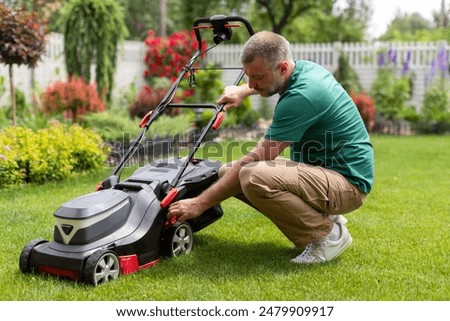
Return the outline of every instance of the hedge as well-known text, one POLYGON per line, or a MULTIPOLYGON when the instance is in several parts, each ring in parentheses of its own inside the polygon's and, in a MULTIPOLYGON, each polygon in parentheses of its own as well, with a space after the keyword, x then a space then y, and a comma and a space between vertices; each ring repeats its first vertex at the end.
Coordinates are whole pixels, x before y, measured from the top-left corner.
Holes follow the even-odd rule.
POLYGON ((10 127, 0 131, 0 188, 11 185, 16 185, 24 183, 34 183, 41 184, 46 182, 62 180, 76 173, 92 170, 101 166, 105 156, 102 152, 101 145, 102 141, 100 137, 90 129, 84 129, 77 125, 69 126, 55 123, 46 128, 35 131, 21 127, 10 127))

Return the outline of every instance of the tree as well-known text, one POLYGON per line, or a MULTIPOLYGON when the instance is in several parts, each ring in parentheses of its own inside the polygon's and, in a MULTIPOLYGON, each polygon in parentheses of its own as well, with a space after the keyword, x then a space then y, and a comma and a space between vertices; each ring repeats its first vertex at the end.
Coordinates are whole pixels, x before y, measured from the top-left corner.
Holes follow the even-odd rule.
POLYGON ((419 13, 406 14, 399 11, 389 25, 386 33, 381 36, 379 40, 388 41, 436 41, 444 39, 450 39, 450 26, 445 26, 447 20, 443 19, 444 26, 440 25, 435 15, 434 23, 426 19, 419 13))
POLYGON ((19 65, 24 64, 30 67, 35 67, 42 54, 45 50, 46 40, 46 34, 45 25, 41 20, 37 13, 30 13, 20 10, 12 10, 0 2, 0 15, 2 18, 0 22, 0 62, 9 66, 10 89, 12 104, 12 122, 14 127, 16 124, 16 108, 14 87, 13 66, 15 64, 19 65))
POLYGON ((441 28, 450 27, 450 8, 446 8, 445 4, 445 0, 441 0, 441 7, 440 11, 434 11, 433 13, 433 17, 434 23, 436 27, 441 28))
POLYGON ((388 26, 387 31, 380 38, 380 40, 389 41, 395 40, 410 39, 417 35, 420 31, 429 30, 431 29, 431 23, 419 13, 403 13, 400 11, 398 11, 393 19, 388 26))
POLYGON ((317 8, 321 5, 317 1, 311 0, 304 0, 300 1, 296 0, 287 0, 283 1, 273 0, 256 0, 256 3, 261 10, 260 15, 268 18, 272 26, 272 31, 276 33, 281 34, 283 29, 295 18, 303 15, 310 10, 317 8))
POLYGON ((119 0, 124 9, 124 15, 125 23, 127 27, 128 31, 128 39, 135 40, 140 40, 142 41, 146 38, 148 30, 157 30, 158 24, 158 8, 156 0, 119 0))
POLYGON ((92 61, 96 66, 96 76, 97 90, 102 97, 106 91, 106 98, 110 101, 112 89, 114 84, 114 74, 116 66, 118 43, 125 38, 128 32, 124 22, 124 15, 122 7, 115 0, 74 0, 67 3, 63 9, 62 13, 64 18, 64 52, 67 71, 70 76, 79 76, 89 83, 91 79, 91 74, 90 70, 92 61))

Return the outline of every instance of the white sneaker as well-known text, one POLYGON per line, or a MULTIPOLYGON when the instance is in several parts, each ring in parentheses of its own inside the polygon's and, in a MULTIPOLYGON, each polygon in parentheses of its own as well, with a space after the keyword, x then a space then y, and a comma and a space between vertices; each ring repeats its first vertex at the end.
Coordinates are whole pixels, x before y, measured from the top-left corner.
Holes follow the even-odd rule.
POLYGON ((348 220, 347 218, 346 218, 342 215, 328 215, 329 219, 333 221, 335 223, 340 223, 344 225, 347 224, 348 220))
POLYGON ((352 238, 346 226, 340 223, 334 223, 339 226, 340 234, 338 239, 334 241, 327 236, 306 246, 305 250, 299 255, 295 258, 290 261, 301 264, 306 264, 321 263, 333 260, 335 258, 345 251, 352 243, 352 238))

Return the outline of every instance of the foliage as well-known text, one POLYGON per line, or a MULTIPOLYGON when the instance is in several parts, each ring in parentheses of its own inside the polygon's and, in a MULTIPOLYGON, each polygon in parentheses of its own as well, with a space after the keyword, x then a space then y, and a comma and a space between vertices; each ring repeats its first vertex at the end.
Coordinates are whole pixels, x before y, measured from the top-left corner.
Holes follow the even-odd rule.
MULTIPOLYGON (((148 86, 144 86, 141 90, 138 96, 135 100, 129 107, 129 113, 132 118, 136 117, 141 118, 145 116, 148 112, 154 110, 160 103, 166 94, 168 89, 162 88, 158 88, 154 89, 148 86)), ((176 108, 167 108, 164 113, 175 116, 175 115, 179 114, 180 110, 176 108)), ((172 99, 172 103, 178 102, 181 100, 176 96, 172 99)))
POLYGON ((97 168, 102 164, 103 156, 99 146, 101 138, 91 130, 85 130, 75 125, 68 127, 56 123, 47 128, 34 131, 21 127, 10 127, 0 132, 0 187, 22 183, 34 183, 41 184, 45 182, 65 179, 76 172, 88 171, 97 168))
MULTIPOLYGON (((198 48, 198 44, 194 32, 184 31, 177 32, 166 38, 159 37, 155 37, 155 31, 149 30, 145 43, 148 49, 145 58, 146 68, 144 75, 150 85, 143 88, 135 101, 129 108, 131 117, 142 117, 149 111, 157 107, 164 97, 171 82, 175 81, 186 65, 198 48), (164 80, 170 80, 165 84, 164 80)), ((187 102, 193 102, 194 96, 203 99, 207 99, 211 97, 211 90, 218 81, 219 74, 212 72, 200 73, 199 79, 202 78, 207 82, 203 88, 197 91, 197 89, 181 83, 172 102, 179 102, 183 100, 187 102)), ((164 113, 174 116, 180 113, 179 109, 169 108, 164 113)), ((206 43, 203 41, 201 50, 206 49, 206 43)), ((193 66, 195 69, 198 65, 193 66)))
MULTIPOLYGON (((284 27, 295 18, 299 16, 303 15, 310 10, 319 6, 316 1, 311 0, 299 1, 292 0, 284 1, 256 0, 256 4, 260 11, 260 17, 267 20, 271 22, 272 26, 272 31, 276 33, 281 34, 284 27)), ((331 1, 327 1, 328 3, 331 1)))
POLYGON ((124 21, 124 15, 122 7, 115 0, 74 0, 66 3, 62 11, 62 15, 64 23, 64 54, 67 71, 70 76, 78 76, 83 78, 87 82, 91 82, 91 62, 96 65, 95 73, 96 77, 97 88, 99 95, 106 91, 106 98, 110 101, 114 80, 118 48, 118 43, 127 36, 127 31, 124 21))
POLYGON ((241 126, 245 126, 250 127, 254 126, 258 119, 254 113, 250 111, 252 109, 250 97, 246 97, 238 108, 234 108, 230 110, 227 110, 226 114, 226 118, 224 122, 224 127, 241 126))
POLYGON ((408 108, 406 102, 411 98, 413 77, 409 71, 409 65, 410 55, 409 53, 403 62, 401 72, 397 66, 398 60, 395 50, 390 49, 386 52, 381 52, 378 61, 379 67, 376 78, 372 85, 370 95, 374 98, 376 107, 381 116, 389 120, 398 119, 403 111, 408 108))
POLYGON ((398 12, 394 18, 389 24, 386 32, 379 39, 385 41, 399 40, 395 38, 399 35, 403 35, 404 36, 408 34, 413 35, 419 31, 430 29, 431 26, 429 21, 423 17, 419 12, 409 13, 411 14, 398 12))
POLYGON ((286 36, 293 41, 301 43, 310 43, 333 42, 337 41, 344 42, 356 42, 363 41, 365 37, 365 32, 370 15, 371 9, 367 1, 357 1, 358 4, 353 1, 348 1, 347 7, 341 7, 337 2, 329 3, 327 6, 324 1, 320 4, 320 8, 313 10, 300 19, 296 19, 292 24, 286 26, 286 36))
MULTIPOLYGON (((260 117, 260 114, 256 111, 252 109, 250 97, 246 97, 243 101, 241 105, 237 108, 227 110, 223 121, 220 128, 233 127, 237 127, 241 126, 249 128, 253 127, 256 123, 260 117)), ((203 111, 197 124, 198 127, 203 127, 207 125, 213 116, 213 110, 207 110, 203 111)))
POLYGON ((119 0, 124 8, 124 21, 126 25, 129 32, 129 36, 128 39, 141 41, 144 40, 147 35, 147 32, 149 29, 156 30, 158 26, 159 18, 160 20, 158 9, 159 9, 154 0, 119 0))
MULTIPOLYGON (((380 37, 380 40, 387 41, 436 41, 444 39, 450 39, 450 27, 447 23, 442 26, 438 26, 437 23, 434 27, 431 22, 425 18, 419 13, 403 13, 399 12, 391 22, 388 27, 386 32, 380 37)), ((449 13, 444 17, 445 21, 449 21, 449 13)))
MULTIPOLYGON (((155 32, 152 30, 148 30, 148 35, 144 42, 147 47, 147 52, 145 57, 145 61, 147 68, 144 73, 144 75, 151 85, 154 77, 162 77, 169 78, 172 82, 176 80, 177 76, 181 72, 196 50, 198 45, 193 31, 190 32, 186 30, 174 33, 167 38, 155 37, 155 32)), ((204 41, 202 45, 202 50, 206 49, 206 44, 204 41)))
POLYGON ((375 104, 373 98, 367 95, 363 92, 356 94, 355 92, 351 92, 350 94, 353 101, 357 107, 366 127, 369 132, 373 129, 375 122, 375 104))
POLYGON ((193 88, 188 81, 182 82, 180 83, 180 87, 185 91, 189 91, 191 92, 183 97, 183 101, 187 103, 201 102, 206 103, 215 103, 218 97, 221 93, 223 89, 223 84, 221 80, 222 72, 216 65, 208 65, 203 69, 195 70, 194 74, 195 78, 195 83, 193 88))
POLYGON ((138 122, 131 119, 128 113, 112 111, 109 110, 101 113, 92 113, 84 117, 83 127, 88 128, 93 128, 96 133, 100 135, 105 142, 122 141, 127 143, 133 138, 137 136, 141 129, 138 126, 138 122))
POLYGON ((435 56, 431 61, 429 73, 429 77, 431 81, 431 85, 427 89, 424 96, 423 106, 421 112, 422 119, 426 122, 430 123, 430 128, 432 133, 439 133, 450 132, 450 83, 449 79, 450 73, 448 55, 444 46, 440 46, 435 56))
POLYGON ((362 88, 358 78, 357 74, 351 66, 348 59, 347 55, 345 53, 341 52, 339 55, 338 63, 338 67, 333 75, 346 91, 348 93, 354 92, 358 93, 361 92, 362 88))
POLYGON ((429 87, 425 93, 424 98, 422 112, 425 119, 428 120, 438 122, 450 122, 450 83, 446 80, 441 82, 437 82, 429 87))
POLYGON ((250 108, 243 112, 242 114, 239 121, 239 125, 241 125, 246 128, 255 128, 257 125, 259 118, 260 120, 260 116, 259 112, 251 108, 250 108))
POLYGON ((87 84, 82 78, 72 77, 67 82, 61 81, 57 81, 48 87, 44 93, 43 92, 42 100, 44 111, 49 114, 62 114, 67 118, 71 119, 74 123, 81 121, 81 116, 93 112, 101 112, 106 110, 106 106, 98 95, 95 84, 87 84))
MULTIPOLYGON (((135 138, 139 134, 141 130, 138 125, 140 120, 130 118, 128 114, 108 111, 106 112, 87 115, 84 119, 85 120, 83 125, 88 128, 93 128, 101 136, 104 141, 111 142, 122 142, 125 144, 129 143, 131 139, 135 138)), ((182 113, 175 117, 171 117, 167 115, 161 115, 152 125, 149 129, 148 135, 164 137, 165 136, 171 136, 177 134, 187 134, 192 128, 194 120, 194 116, 187 113, 182 113)))
POLYGON ((446 82, 443 87, 441 84, 434 84, 427 89, 424 96, 423 106, 418 119, 416 119, 413 125, 416 131, 422 134, 441 134, 450 133, 450 83, 446 82))
POLYGON ((46 38, 46 30, 45 25, 40 19, 39 15, 34 12, 30 13, 23 11, 12 10, 1 2, 0 5, 0 14, 1 18, 0 25, 0 62, 9 65, 10 89, 12 104, 12 119, 13 125, 16 125, 16 108, 14 88, 13 69, 14 64, 20 65, 24 64, 29 67, 35 67, 42 54, 45 50, 46 38))
POLYGON ((38 61, 45 50, 46 40, 46 31, 45 24, 41 20, 37 13, 30 13, 23 11, 15 11, 10 9, 5 5, 0 2, 0 15, 2 18, 0 22, 0 62, 9 65, 15 64, 19 65, 24 64, 30 67, 35 67, 38 61))
POLYGON ((192 114, 188 113, 182 113, 174 117, 172 117, 165 115, 161 115, 152 125, 149 129, 147 136, 150 137, 165 137, 167 136, 172 137, 176 135, 186 135, 193 130, 194 122, 194 118, 192 114))

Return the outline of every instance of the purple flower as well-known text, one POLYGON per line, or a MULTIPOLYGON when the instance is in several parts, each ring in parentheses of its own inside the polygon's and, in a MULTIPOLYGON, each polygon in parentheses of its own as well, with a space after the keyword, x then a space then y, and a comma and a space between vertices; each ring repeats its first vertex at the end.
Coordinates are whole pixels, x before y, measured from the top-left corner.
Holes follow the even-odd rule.
POLYGON ((405 61, 404 63, 403 61, 402 74, 406 74, 410 69, 409 67, 409 63, 405 61))
POLYGON ((436 63, 439 70, 444 74, 448 71, 448 64, 447 60, 448 56, 445 47, 441 46, 438 50, 437 54, 436 63))
POLYGON ((394 65, 397 64, 397 56, 395 51, 391 48, 388 51, 388 57, 389 61, 393 63, 394 65))
POLYGON ((378 64, 379 66, 383 66, 385 63, 385 57, 383 53, 380 53, 378 57, 378 64))
POLYGON ((403 65, 402 72, 404 74, 406 74, 410 69, 409 65, 411 58, 411 51, 408 51, 406 55, 406 57, 404 61, 403 62, 402 67, 403 65))
POLYGON ((433 58, 430 64, 429 73, 429 74, 432 78, 435 74, 436 72, 436 59, 433 58))

